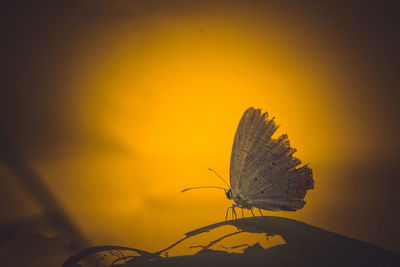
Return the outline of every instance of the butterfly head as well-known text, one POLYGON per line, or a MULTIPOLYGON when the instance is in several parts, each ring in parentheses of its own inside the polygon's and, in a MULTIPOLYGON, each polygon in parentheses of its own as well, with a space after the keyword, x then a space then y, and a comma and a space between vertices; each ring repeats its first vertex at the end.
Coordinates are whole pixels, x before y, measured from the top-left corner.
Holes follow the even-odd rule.
POLYGON ((225 193, 228 199, 231 200, 233 196, 232 197, 232 192, 230 188, 229 190, 225 191, 225 193))

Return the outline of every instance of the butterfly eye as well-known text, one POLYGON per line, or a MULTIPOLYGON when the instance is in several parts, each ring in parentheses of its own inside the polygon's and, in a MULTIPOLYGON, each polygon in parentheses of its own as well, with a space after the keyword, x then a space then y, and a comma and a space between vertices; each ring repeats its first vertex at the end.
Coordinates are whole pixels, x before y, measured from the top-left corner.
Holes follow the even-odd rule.
POLYGON ((256 182, 258 178, 256 177, 254 179, 256 182))
POLYGON ((261 194, 264 194, 264 191, 260 191, 261 194))
POLYGON ((275 164, 275 162, 270 163, 272 164, 273 167, 275 164))

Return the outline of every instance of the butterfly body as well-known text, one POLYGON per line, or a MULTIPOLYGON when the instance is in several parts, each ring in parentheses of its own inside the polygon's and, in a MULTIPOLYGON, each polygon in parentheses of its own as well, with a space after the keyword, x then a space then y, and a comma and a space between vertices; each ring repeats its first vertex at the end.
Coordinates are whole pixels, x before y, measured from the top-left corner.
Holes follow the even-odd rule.
POLYGON ((291 148, 287 135, 282 135, 275 140, 272 136, 278 127, 274 122, 274 118, 269 119, 266 112, 262 114, 260 109, 249 108, 245 112, 242 117, 235 135, 231 156, 230 171, 230 181, 231 187, 226 193, 227 197, 234 200, 238 207, 250 209, 254 207, 256 208, 274 211, 284 210, 293 211, 300 209, 304 206, 305 202, 304 200, 307 190, 312 189, 314 185, 312 170, 306 165, 299 168, 295 168, 302 162, 291 155, 297 150, 291 148))
POLYGON ((230 188, 226 193, 228 199, 233 199, 235 203, 236 203, 238 207, 250 209, 251 207, 251 205, 248 205, 250 204, 245 201, 247 200, 241 199, 243 198, 239 195, 233 195, 232 191, 230 188))

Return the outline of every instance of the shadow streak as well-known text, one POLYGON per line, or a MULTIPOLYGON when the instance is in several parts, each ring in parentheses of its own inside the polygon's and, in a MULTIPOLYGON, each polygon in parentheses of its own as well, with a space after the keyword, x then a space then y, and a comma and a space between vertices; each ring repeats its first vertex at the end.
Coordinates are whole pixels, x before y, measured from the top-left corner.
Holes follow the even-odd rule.
POLYGON ((31 224, 35 224, 38 219, 43 222, 47 219, 67 236, 71 237, 73 241, 72 247, 76 251, 81 248, 89 246, 89 242, 81 231, 72 220, 58 200, 53 194, 46 184, 42 180, 40 176, 25 158, 17 146, 7 134, 0 129, 0 161, 4 163, 7 168, 12 172, 18 181, 26 190, 30 195, 39 205, 43 210, 43 218, 28 218, 25 220, 14 222, 8 225, 4 225, 0 227, 0 245, 22 230, 23 228, 27 229, 31 224), (3 238, 4 234, 7 236, 3 238), (28 220, 34 220, 31 222, 28 220))

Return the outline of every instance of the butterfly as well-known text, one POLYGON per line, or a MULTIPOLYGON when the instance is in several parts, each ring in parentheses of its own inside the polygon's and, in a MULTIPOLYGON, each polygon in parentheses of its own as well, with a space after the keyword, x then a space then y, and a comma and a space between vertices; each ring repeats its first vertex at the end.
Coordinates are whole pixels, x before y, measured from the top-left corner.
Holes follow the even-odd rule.
MULTIPOLYGON (((261 214, 261 209, 272 211, 295 211, 301 209, 305 204, 304 197, 306 196, 307 190, 314 189, 314 183, 312 169, 307 166, 297 167, 302 163, 299 159, 293 156, 297 149, 291 147, 287 135, 283 134, 277 138, 271 138, 279 126, 275 123, 274 118, 269 118, 267 112, 262 113, 260 109, 256 109, 250 106, 244 113, 239 123, 234 139, 230 162, 230 189, 219 187, 209 186, 188 188, 181 192, 191 189, 204 188, 219 188, 224 189, 228 199, 232 199, 234 203, 227 211, 226 218, 231 207, 232 209, 232 216, 236 215, 235 208, 249 209, 254 214, 251 208, 258 208, 261 214)), ((215 173, 228 185, 221 176, 215 173)))

